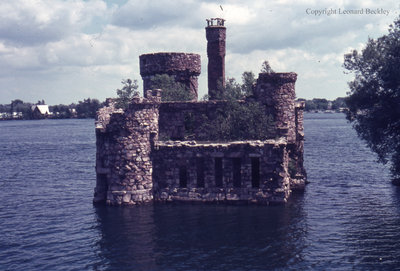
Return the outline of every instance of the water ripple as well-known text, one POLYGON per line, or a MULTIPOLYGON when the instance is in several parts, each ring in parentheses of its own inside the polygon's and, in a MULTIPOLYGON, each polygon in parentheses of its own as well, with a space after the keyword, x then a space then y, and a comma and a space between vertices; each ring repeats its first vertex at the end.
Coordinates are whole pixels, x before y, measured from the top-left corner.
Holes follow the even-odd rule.
POLYGON ((311 183, 303 194, 294 194, 287 206, 267 207, 208 205, 160 205, 125 208, 93 207, 91 202, 95 183, 94 163, 95 159, 95 141, 93 120, 57 120, 0 122, 0 198, 3 204, 0 208, 0 270, 396 270, 400 264, 399 254, 400 250, 400 189, 390 185, 388 169, 376 163, 376 157, 358 138, 341 114, 306 114, 305 125, 306 136, 305 161, 311 183))

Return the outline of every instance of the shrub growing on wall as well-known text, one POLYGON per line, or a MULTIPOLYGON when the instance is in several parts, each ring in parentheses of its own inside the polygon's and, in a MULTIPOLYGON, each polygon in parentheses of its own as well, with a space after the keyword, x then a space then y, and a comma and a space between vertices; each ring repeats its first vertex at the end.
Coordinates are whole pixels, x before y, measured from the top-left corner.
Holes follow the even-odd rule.
POLYGON ((216 110, 212 116, 207 118, 207 121, 204 121, 199 130, 201 130, 200 137, 197 139, 206 141, 211 140, 227 141, 238 140, 264 140, 272 137, 274 129, 272 116, 265 114, 265 109, 261 104, 255 101, 247 101, 247 102, 230 99, 226 103, 216 110))
POLYGON ((153 89, 162 89, 162 95, 161 97, 162 101, 189 101, 193 99, 193 96, 184 84, 176 82, 174 77, 167 74, 160 75, 155 75, 151 80, 151 84, 153 89))
MULTIPOLYGON (((221 93, 218 99, 226 101, 218 107, 215 112, 210 112, 206 115, 197 116, 189 114, 185 117, 185 128, 189 137, 204 141, 210 141, 255 140, 264 140, 273 137, 274 129, 273 117, 265 113, 265 108, 257 101, 251 98, 253 86, 256 81, 252 72, 244 72, 242 76, 242 84, 238 83, 235 79, 229 78, 226 80, 225 87, 217 93, 221 93), (198 132, 195 134, 195 130, 198 132)), ((221 89, 223 84, 219 84, 221 89)))
POLYGON ((124 85, 121 89, 117 89, 117 93, 118 97, 116 100, 116 108, 119 108, 126 109, 134 96, 138 96, 139 92, 137 91, 138 87, 137 80, 132 81, 131 79, 127 79, 120 82, 124 85))

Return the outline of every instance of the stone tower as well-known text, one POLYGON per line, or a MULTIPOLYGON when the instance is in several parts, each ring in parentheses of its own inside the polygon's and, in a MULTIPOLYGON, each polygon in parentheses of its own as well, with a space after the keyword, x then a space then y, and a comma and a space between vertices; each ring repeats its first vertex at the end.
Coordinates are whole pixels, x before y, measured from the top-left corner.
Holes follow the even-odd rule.
POLYGON ((208 93, 211 100, 215 100, 220 96, 218 93, 218 84, 222 84, 222 86, 225 86, 225 67, 226 37, 226 28, 224 25, 225 20, 220 18, 212 18, 207 20, 206 34, 207 44, 208 66, 208 93))
POLYGON ((295 83, 297 78, 297 74, 292 72, 293 73, 260 73, 257 82, 254 94, 259 101, 267 107, 267 113, 271 113, 274 118, 277 132, 276 136, 280 137, 282 136, 286 136, 289 144, 296 142, 295 111, 295 83))
POLYGON ((95 192, 94 203, 104 202, 108 205, 134 205, 153 201, 153 193, 152 189, 153 185, 152 175, 153 165, 151 157, 152 147, 158 136, 159 105, 161 101, 161 90, 147 90, 146 98, 135 97, 129 106, 125 111, 119 110, 114 110, 114 106, 102 108, 98 114, 98 122, 96 125, 96 145, 97 149, 96 160, 96 166, 97 180, 95 192))
POLYGON ((192 94, 193 100, 197 100, 198 96, 198 77, 201 71, 201 64, 200 55, 191 53, 186 53, 166 52, 164 53, 157 53, 140 55, 140 73, 143 79, 143 87, 145 96, 146 98, 146 91, 152 89, 151 79, 156 75, 167 74, 174 77, 175 81, 184 84, 191 94, 192 94))

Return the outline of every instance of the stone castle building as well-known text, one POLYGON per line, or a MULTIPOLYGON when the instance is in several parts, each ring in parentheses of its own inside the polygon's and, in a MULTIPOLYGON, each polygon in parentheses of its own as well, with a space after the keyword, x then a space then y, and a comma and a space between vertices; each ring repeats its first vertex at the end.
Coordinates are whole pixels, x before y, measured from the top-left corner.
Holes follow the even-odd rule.
POLYGON ((197 101, 198 85, 197 79, 201 69, 200 56, 196 54, 178 53, 165 53, 145 54, 140 56, 140 73, 143 79, 144 97, 134 97, 128 109, 116 109, 110 98, 107 106, 99 110, 96 125, 96 166, 97 180, 94 198, 95 203, 103 202, 109 205, 132 205, 150 202, 209 202, 271 204, 285 203, 294 189, 304 189, 306 174, 303 165, 303 147, 304 143, 303 122, 304 103, 295 103, 295 85, 297 73, 260 73, 253 91, 254 97, 274 119, 274 136, 267 140, 216 142, 196 140, 196 135, 202 132, 195 129, 202 123, 193 123, 194 137, 190 140, 185 139, 187 115, 199 122, 202 114, 209 115, 227 102, 223 100, 217 100, 219 90, 218 85, 225 82, 225 48, 226 30, 223 19, 213 18, 207 21, 206 34, 207 40, 209 101, 197 101), (161 102, 162 90, 153 89, 151 79, 155 74, 168 74, 185 85, 195 98, 191 101, 161 102))

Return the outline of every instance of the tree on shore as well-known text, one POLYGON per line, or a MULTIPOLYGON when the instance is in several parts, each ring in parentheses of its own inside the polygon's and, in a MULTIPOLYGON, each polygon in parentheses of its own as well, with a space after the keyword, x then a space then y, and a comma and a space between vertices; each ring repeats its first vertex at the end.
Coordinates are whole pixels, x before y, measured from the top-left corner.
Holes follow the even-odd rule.
POLYGON ((370 148, 378 154, 379 161, 385 164, 389 162, 391 166, 391 172, 393 176, 393 183, 400 184, 400 16, 389 28, 389 33, 377 39, 369 39, 364 49, 360 52, 354 50, 350 53, 345 55, 344 64, 344 68, 350 72, 354 73, 355 77, 353 81, 349 82, 350 94, 346 101, 349 110, 346 117, 352 122, 355 129, 360 137, 365 140, 370 148))
POLYGON ((96 99, 86 98, 88 99, 84 99, 84 101, 79 101, 77 105, 76 104, 76 109, 77 117, 80 118, 95 118, 97 110, 101 107, 101 103, 96 99))

